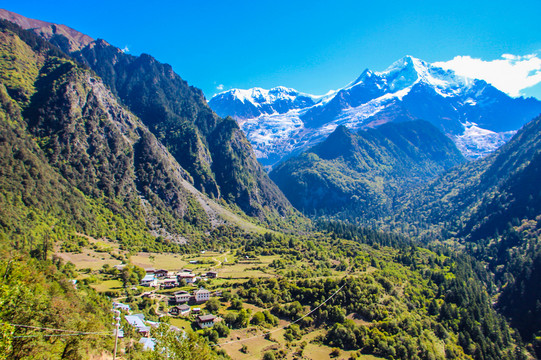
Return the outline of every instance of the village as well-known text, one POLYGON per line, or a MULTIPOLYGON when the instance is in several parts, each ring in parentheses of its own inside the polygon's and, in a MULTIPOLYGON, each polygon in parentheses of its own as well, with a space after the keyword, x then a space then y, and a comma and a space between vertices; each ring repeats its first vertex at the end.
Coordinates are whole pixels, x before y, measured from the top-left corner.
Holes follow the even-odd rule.
MULTIPOLYGON (((142 297, 157 298, 156 290, 161 289, 172 289, 183 286, 194 286, 195 290, 191 292, 184 290, 180 290, 176 291, 169 296, 160 295, 161 300, 166 300, 169 305, 172 305, 167 313, 161 313, 160 316, 183 317, 190 319, 196 328, 204 329, 213 327, 215 323, 222 321, 223 319, 211 313, 207 313, 199 306, 206 302, 213 296, 221 296, 221 291, 212 292, 202 287, 196 288, 195 282, 204 281, 217 278, 218 274, 216 271, 209 271, 205 274, 197 276, 189 269, 184 269, 180 271, 170 271, 162 269, 146 269, 146 274, 139 285, 150 288, 148 292, 143 292, 142 297)), ((115 301, 112 306, 119 314, 123 314, 127 324, 135 329, 141 336, 139 343, 142 344, 143 350, 154 350, 155 344, 155 339, 151 337, 151 330, 158 327, 159 322, 149 320, 145 319, 145 315, 141 313, 136 313, 131 309, 130 305, 115 301)), ((124 337, 124 333, 123 329, 119 329, 116 335, 120 338, 124 337)), ((176 331, 185 331, 171 324, 170 329, 176 331)))
MULTIPOLYGON (((80 254, 64 254, 67 260, 74 262, 83 274, 79 279, 112 299, 119 322, 119 353, 125 356, 143 351, 151 351, 157 344, 161 327, 165 326, 170 330, 182 334, 195 332, 233 357, 242 357, 248 360, 260 360, 263 353, 291 348, 290 356, 284 358, 293 359, 293 354, 301 351, 309 358, 326 359, 333 348, 322 343, 323 329, 311 331, 301 338, 299 327, 293 324, 291 319, 270 306, 269 302, 249 301, 243 293, 243 289, 254 287, 254 282, 274 279, 308 268, 309 263, 304 261, 286 261, 283 257, 274 254, 253 256, 243 253, 209 250, 189 255, 146 253, 131 254, 129 261, 111 255, 117 248, 107 254, 99 250, 116 245, 104 240, 98 240, 94 249, 80 254), (131 275, 137 271, 137 277, 131 275)), ((317 272, 306 272, 307 276, 323 276, 333 278, 344 275, 340 270, 324 269, 317 272)), ((298 308, 299 313, 309 313, 309 308, 298 308)), ((356 323, 362 322, 349 316, 356 323)))

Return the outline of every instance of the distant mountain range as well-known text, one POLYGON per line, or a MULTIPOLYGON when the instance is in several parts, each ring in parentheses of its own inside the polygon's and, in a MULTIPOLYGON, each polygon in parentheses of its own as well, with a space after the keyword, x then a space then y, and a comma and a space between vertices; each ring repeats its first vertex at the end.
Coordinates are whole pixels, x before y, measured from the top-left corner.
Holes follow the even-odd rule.
POLYGON ((271 166, 288 157, 307 149, 323 139, 341 125, 353 130, 372 128, 385 123, 420 119, 430 122, 451 138, 466 157, 475 158, 486 155, 504 144, 525 123, 541 113, 541 101, 533 98, 512 98, 484 81, 457 76, 453 71, 441 69, 414 57, 406 56, 393 64, 384 72, 373 72, 367 69, 355 81, 343 88, 323 96, 315 96, 301 93, 295 90, 282 87, 267 90, 256 88, 248 90, 233 89, 216 95, 208 103, 220 116, 232 116, 238 121, 254 148, 259 159, 264 165, 271 166))

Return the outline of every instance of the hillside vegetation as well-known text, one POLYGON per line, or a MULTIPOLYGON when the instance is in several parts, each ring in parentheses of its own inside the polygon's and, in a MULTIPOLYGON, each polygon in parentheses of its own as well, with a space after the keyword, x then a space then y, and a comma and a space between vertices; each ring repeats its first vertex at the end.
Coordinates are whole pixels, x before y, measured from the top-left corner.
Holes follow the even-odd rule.
POLYGON ((250 145, 232 118, 221 119, 209 110, 201 93, 150 56, 131 57, 102 41, 93 42, 79 52, 67 55, 45 40, 4 20, 0 24, 0 359, 86 359, 112 355, 111 299, 121 300, 160 326, 150 331, 157 341, 155 351, 142 351, 139 333, 122 319, 125 335, 119 345, 125 359, 144 359, 311 358, 330 357, 408 359, 529 359, 539 350, 538 331, 539 227, 538 196, 540 117, 525 127, 509 144, 492 157, 446 170, 465 161, 452 143, 429 124, 421 121, 391 124, 355 135, 342 127, 309 153, 286 162, 273 175, 300 210, 351 221, 309 221, 291 208, 285 197, 257 163, 250 145), (204 314, 214 313, 224 319, 211 329, 199 330, 192 320, 169 315, 171 293, 195 289, 182 282, 174 289, 158 289, 152 294, 140 284, 145 272, 140 266, 161 267, 169 256, 168 270, 186 267, 201 276, 214 269, 220 276, 216 279, 198 280, 195 286, 208 288, 215 296, 201 307, 204 314), (75 331, 72 337, 59 335, 60 330, 75 331), (60 257, 80 260, 77 264, 62 261, 60 257), (370 224, 373 228, 358 226, 353 220, 370 224), (184 330, 173 333, 171 324, 184 330))
POLYGON ((353 133, 345 127, 339 127, 324 141, 306 152, 279 165, 269 174, 295 206, 308 215, 325 215, 364 222, 384 217, 392 212, 395 206, 396 199, 401 193, 430 179, 465 160, 453 143, 432 125, 423 121, 385 124, 378 128, 353 133))

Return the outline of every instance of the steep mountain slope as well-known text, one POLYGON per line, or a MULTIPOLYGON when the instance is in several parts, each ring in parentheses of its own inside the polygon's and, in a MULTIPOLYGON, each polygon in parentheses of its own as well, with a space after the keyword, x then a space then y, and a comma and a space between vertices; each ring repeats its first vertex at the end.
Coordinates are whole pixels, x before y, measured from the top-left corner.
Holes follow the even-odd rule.
POLYGON ((415 223, 441 230, 441 239, 460 242, 469 253, 486 263, 489 270, 494 274, 496 285, 501 293, 497 305, 504 314, 510 317, 512 325, 518 328, 525 341, 532 342, 537 355, 541 357, 541 343, 535 338, 541 330, 541 312, 538 305, 541 301, 538 287, 532 285, 539 277, 539 263, 541 247, 541 194, 539 186, 541 182, 541 117, 537 117, 522 128, 507 144, 490 156, 455 168, 420 190, 401 198, 397 219, 399 223, 415 223))
POLYGON ((403 209, 405 218, 416 216, 423 222, 435 224, 451 221, 454 230, 475 240, 493 235, 507 226, 506 222, 490 220, 502 215, 509 220, 516 216, 511 213, 517 210, 519 218, 530 217, 540 209, 529 198, 536 199, 539 195, 536 190, 537 169, 541 144, 541 118, 537 117, 522 128, 507 144, 490 156, 464 165, 446 173, 417 193, 408 195, 408 201, 403 209), (494 206, 499 207, 500 205, 505 207, 505 212, 500 214, 488 208, 494 206), (423 208, 427 211, 418 211, 423 208))
POLYGON ((398 193, 411 186, 428 179, 464 161, 463 157, 451 141, 429 123, 424 121, 385 124, 376 129, 371 129, 354 134, 343 126, 338 127, 326 140, 300 155, 290 159, 277 166, 270 175, 290 200, 294 206, 307 213, 339 215, 346 218, 367 220, 388 214, 398 193))
MULTIPOLYGON (((82 43, 79 51, 71 51, 70 55, 93 69, 117 97, 141 120, 187 172, 189 179, 197 189, 214 198, 223 198, 249 215, 267 221, 284 216, 292 209, 288 201, 267 176, 257 161, 251 147, 244 146, 242 141, 233 141, 239 137, 245 137, 240 131, 233 137, 215 137, 217 127, 222 123, 231 121, 220 118, 209 108, 201 91, 189 85, 175 73, 169 65, 160 63, 149 55, 131 56, 102 40, 87 43, 82 43), (226 165, 232 173, 230 178, 213 171, 226 165), (233 147, 229 157, 215 151, 224 147, 233 147), (231 186, 231 182, 248 176, 249 180, 237 182, 231 186), (217 144, 218 139, 232 143, 217 144), (215 158, 220 158, 221 164, 215 164, 215 158), (239 161, 244 165, 242 169, 238 168, 239 161), (237 174, 241 170, 243 175, 237 174)), ((19 15, 16 20, 28 26, 35 24, 19 15)), ((39 29, 33 29, 39 35, 44 36, 39 29)))
POLYGON ((189 175, 140 120, 120 105, 115 97, 95 75, 67 58, 50 55, 58 54, 50 44, 11 23, 1 20, 0 36, 1 124, 0 159, 2 163, 0 175, 1 190, 0 203, 2 237, 10 241, 34 247, 43 241, 59 240, 67 245, 75 240, 72 234, 79 232, 97 237, 104 236, 121 241, 128 248, 164 249, 191 240, 196 240, 213 226, 225 223, 223 214, 229 219, 236 219, 235 215, 220 207, 192 187, 189 175))
MULTIPOLYGON (((417 119, 429 121, 454 140, 456 144, 465 156, 475 158, 488 154, 503 144, 525 123, 541 113, 541 102, 532 98, 512 98, 483 81, 464 78, 407 55, 393 64, 384 72, 364 71, 359 78, 344 88, 320 97, 311 96, 317 103, 303 108, 296 106, 276 112, 263 111, 256 95, 266 90, 231 90, 217 95, 208 103, 222 115, 236 115, 261 161, 266 165, 271 166, 283 159, 302 151, 322 140, 338 126, 344 125, 351 129, 360 129, 378 126, 384 123, 417 119), (261 111, 247 111, 255 105, 261 111)), ((266 106, 272 109, 272 99, 265 99, 266 106)))

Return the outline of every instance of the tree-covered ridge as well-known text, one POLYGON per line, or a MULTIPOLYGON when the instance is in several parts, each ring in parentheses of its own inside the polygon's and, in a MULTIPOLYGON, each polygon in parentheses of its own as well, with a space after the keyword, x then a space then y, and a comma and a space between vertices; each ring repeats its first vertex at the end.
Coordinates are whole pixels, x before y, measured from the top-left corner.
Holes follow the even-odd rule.
POLYGON ((195 187, 210 196, 224 199, 228 202, 237 206, 248 215, 270 222, 291 212, 292 208, 287 200, 274 184, 270 181, 256 158, 243 133, 237 127, 234 131, 234 136, 224 136, 221 132, 231 132, 231 120, 221 119, 208 107, 202 91, 191 86, 173 71, 170 65, 160 63, 146 53, 136 57, 125 53, 101 40, 89 44, 79 52, 73 54, 76 58, 90 66, 133 113, 137 115, 150 130, 166 147, 178 162, 190 175, 195 187))
POLYGON ((310 150, 277 166, 271 173, 271 177, 288 197, 294 206, 308 214, 325 214, 366 221, 388 215, 394 207, 395 197, 405 190, 435 176, 447 169, 464 161, 463 157, 451 141, 430 124, 422 121, 386 124, 376 129, 372 129, 354 134, 341 125, 327 139, 310 150))
POLYGON ((189 184, 191 177, 138 118, 123 108, 96 75, 58 52, 51 52, 34 33, 15 28, 16 32, 10 30, 14 25, 6 22, 1 32, 0 61, 2 84, 0 89, 1 117, 0 161, 3 165, 0 174, 1 191, 2 237, 23 246, 37 247, 46 237, 66 243, 68 248, 73 248, 67 243, 77 243, 73 234, 78 232, 99 238, 105 236, 133 249, 180 249, 179 245, 187 240, 200 241, 211 227, 222 223, 219 206, 203 208, 200 200, 205 198, 189 184))
POLYGON ((387 222, 404 229, 404 224, 416 223, 419 229, 430 229, 429 232, 439 234, 439 239, 462 243, 466 251, 485 263, 494 276, 495 284, 494 292, 501 293, 498 302, 499 309, 511 319, 511 324, 519 329, 524 340, 533 343, 536 353, 541 355, 539 342, 536 337, 540 330, 537 303, 541 298, 532 282, 537 276, 537 259, 540 246, 539 223, 541 216, 539 184, 541 180, 541 116, 526 124, 506 145, 490 156, 455 168, 415 192, 405 195, 401 200, 402 206, 395 216, 395 222, 387 222))
MULTIPOLYGON (((446 228, 455 231, 460 231, 476 239, 480 238, 476 233, 477 229, 473 229, 474 223, 479 227, 478 221, 468 224, 468 220, 472 217, 479 217, 481 213, 489 214, 485 208, 493 199, 495 195, 502 196, 509 192, 508 188, 513 187, 517 191, 534 196, 538 196, 533 188, 524 183, 528 181, 535 185, 535 171, 538 154, 541 143, 540 133, 541 121, 539 117, 527 124, 505 145, 493 154, 485 158, 465 164, 443 174, 435 180, 411 194, 406 194, 400 201, 406 204, 397 212, 405 222, 413 219, 422 223, 437 224, 450 223, 446 228), (527 187, 516 187, 521 182, 527 187)), ((517 211, 524 211, 529 207, 516 204, 517 211)), ((495 232, 496 226, 489 231, 495 232)))

